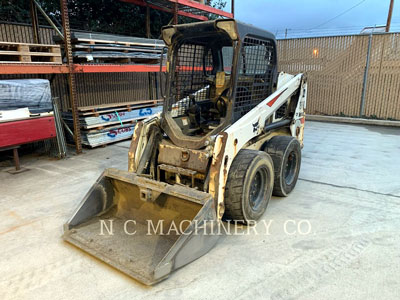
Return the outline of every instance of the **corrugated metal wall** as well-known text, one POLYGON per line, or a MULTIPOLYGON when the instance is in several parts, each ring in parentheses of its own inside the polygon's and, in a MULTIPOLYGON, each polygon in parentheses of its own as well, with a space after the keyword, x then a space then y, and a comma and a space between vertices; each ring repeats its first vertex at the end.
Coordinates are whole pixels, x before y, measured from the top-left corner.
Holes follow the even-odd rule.
POLYGON ((99 104, 105 104, 119 102, 129 102, 139 100, 156 99, 159 95, 156 91, 156 84, 155 79, 156 73, 88 73, 86 74, 77 74, 76 78, 78 101, 78 106, 87 106, 99 104))
MULTIPOLYGON (((309 88, 308 93, 307 114, 360 116, 360 110, 363 86, 363 79, 366 65, 369 36, 359 35, 355 36, 343 36, 278 40, 279 70, 294 74, 303 72, 307 74, 309 88)), ((393 34, 381 34, 372 36, 372 44, 370 52, 370 66, 368 72, 364 116, 386 119, 400 119, 400 36, 397 32, 393 34)))
MULTIPOLYGON (((32 28, 32 26, 21 24, 16 24, 0 23, 0 41, 14 42, 25 43, 34 43, 32 28)), ((53 29, 46 27, 40 27, 39 34, 41 44, 55 44, 53 41, 53 37, 56 33, 53 29)))
MULTIPOLYGON (((314 114, 359 116, 361 103, 364 72, 365 70, 369 37, 364 35, 290 39, 278 41, 279 70, 295 74, 301 72, 307 73, 309 88, 307 114, 314 114)), ((400 33, 373 35, 370 59, 370 65, 366 91, 364 116, 400 120, 400 33)), ((77 74, 78 106, 82 106, 157 98, 160 94, 156 87, 156 74, 138 73, 93 73, 91 74, 77 74)), ((5 24, 0 24, 0 41, 21 42, 33 42, 32 31, 30 25, 5 24)), ((53 95, 61 98, 64 110, 69 107, 66 75, 19 76, 7 75, 0 78, 42 77, 52 79, 52 87, 53 95)), ((52 36, 56 33, 50 28, 41 28, 40 34, 44 43, 53 43, 52 36)))
MULTIPOLYGON (((160 94, 156 92, 155 74, 151 73, 150 81, 147 73, 90 73, 86 74, 77 74, 76 78, 78 106, 87 106, 120 102, 131 102, 141 100, 155 99, 160 98, 160 94), (148 90, 151 85, 150 91, 148 90)), ((30 75, 0 75, 0 79, 12 79, 35 78, 41 78, 50 80, 51 84, 52 96, 61 98, 61 104, 64 111, 70 109, 69 100, 69 91, 67 83, 67 78, 66 74, 46 75, 38 74, 40 75, 28 74, 30 75)))

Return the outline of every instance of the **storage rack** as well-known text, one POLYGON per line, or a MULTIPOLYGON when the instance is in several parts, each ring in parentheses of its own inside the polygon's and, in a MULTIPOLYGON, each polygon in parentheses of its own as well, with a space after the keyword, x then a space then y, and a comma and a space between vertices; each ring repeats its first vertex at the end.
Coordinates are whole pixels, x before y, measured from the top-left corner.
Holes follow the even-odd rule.
MULTIPOLYGON (((103 64, 97 65, 73 64, 72 51, 67 0, 60 0, 60 4, 64 37, 64 41, 67 63, 62 65, 46 64, 26 64, 22 63, 18 64, 1 64, 0 74, 68 74, 68 81, 70 96, 70 102, 73 119, 73 128, 75 145, 77 154, 82 153, 82 148, 79 117, 77 107, 77 100, 75 78, 75 74, 80 73, 142 72, 159 72, 161 67, 152 65, 135 65, 103 64)), ((173 14, 173 23, 178 24, 178 16, 182 16, 192 18, 199 20, 208 20, 209 14, 221 17, 234 18, 234 0, 231 0, 231 13, 226 12, 201 3, 197 1, 185 0, 119 0, 121 1, 147 7, 146 20, 146 27, 150 29, 150 9, 155 9, 173 14)), ((40 43, 38 39, 39 35, 38 15, 35 0, 29 0, 30 2, 33 35, 36 43, 40 43)))

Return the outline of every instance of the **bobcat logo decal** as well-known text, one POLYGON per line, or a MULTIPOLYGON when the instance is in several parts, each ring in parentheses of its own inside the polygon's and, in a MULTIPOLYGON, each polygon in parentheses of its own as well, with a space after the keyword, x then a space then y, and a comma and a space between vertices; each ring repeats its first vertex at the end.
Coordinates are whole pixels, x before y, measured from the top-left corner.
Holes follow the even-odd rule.
POLYGON ((253 133, 257 132, 259 127, 259 123, 257 120, 257 122, 252 124, 253 126, 253 133))

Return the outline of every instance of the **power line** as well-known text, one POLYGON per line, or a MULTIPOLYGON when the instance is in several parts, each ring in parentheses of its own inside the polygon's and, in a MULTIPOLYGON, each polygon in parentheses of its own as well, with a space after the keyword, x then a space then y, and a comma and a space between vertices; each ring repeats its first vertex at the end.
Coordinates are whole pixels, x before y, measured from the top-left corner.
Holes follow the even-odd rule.
POLYGON ((361 1, 355 5, 348 9, 336 16, 328 20, 313 28, 310 29, 315 29, 326 24, 339 17, 345 14, 355 8, 362 4, 362 3, 366 1, 367 0, 363 0, 361 1))
MULTIPOLYGON (((354 29, 355 30, 362 29, 369 25, 353 25, 351 26, 331 27, 322 28, 314 29, 297 28, 293 29, 291 28, 287 30, 290 32, 299 32, 326 31, 346 30, 350 30, 354 29)), ((286 28, 275 29, 277 28, 273 29, 268 29, 272 32, 276 32, 278 31, 280 32, 284 32, 286 28)), ((400 22, 393 22, 392 25, 400 25, 400 22)), ((382 24, 380 26, 385 26, 385 22, 381 22, 376 24, 382 24)), ((393 19, 396 21, 400 21, 400 19, 393 19)))
MULTIPOLYGON (((352 35, 358 35, 365 26, 350 26, 346 27, 331 28, 319 29, 312 29, 314 30, 306 29, 295 29, 291 30, 287 37, 288 38, 299 38, 312 37, 329 36, 352 35)), ((392 31, 400 32, 400 23, 392 23, 392 31)), ((276 36, 279 39, 285 38, 284 30, 278 30, 276 36)))
MULTIPOLYGON (((362 25, 351 25, 353 26, 349 26, 335 27, 334 28, 330 27, 325 28, 313 29, 301 28, 291 29, 293 28, 287 29, 291 32, 296 31, 300 31, 304 32, 309 31, 315 31, 315 30, 319 31, 324 30, 322 31, 328 30, 347 29, 356 29, 366 27, 362 25)), ((285 28, 281 28, 279 29, 270 29, 271 31, 275 31, 284 32, 285 30, 285 28)))

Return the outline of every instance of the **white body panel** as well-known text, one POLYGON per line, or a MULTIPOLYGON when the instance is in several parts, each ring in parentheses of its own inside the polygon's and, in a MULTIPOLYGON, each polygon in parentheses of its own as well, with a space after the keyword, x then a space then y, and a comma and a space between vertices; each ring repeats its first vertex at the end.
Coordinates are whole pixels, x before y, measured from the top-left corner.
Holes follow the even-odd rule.
MULTIPOLYGON (((227 175, 234 158, 241 149, 252 139, 263 134, 263 129, 268 118, 300 88, 301 88, 299 101, 294 118, 290 126, 292 135, 296 137, 296 128, 302 125, 300 120, 304 115, 303 111, 306 101, 306 84, 303 80, 303 74, 299 74, 295 76, 281 72, 278 79, 278 87, 276 91, 260 103, 245 115, 225 130, 227 137, 225 147, 223 147, 223 135, 218 135, 215 143, 212 164, 215 164, 217 157, 221 155, 220 151, 224 151, 223 158, 223 162, 217 175, 219 182, 217 191, 214 190, 214 186, 210 185, 210 192, 214 197, 217 196, 218 209, 217 214, 221 218, 223 214, 224 191, 227 179, 227 175)), ((214 180, 211 177, 211 182, 214 180)))
MULTIPOLYGON (((299 100, 293 118, 289 124, 291 135, 297 138, 302 146, 304 123, 304 109, 306 105, 307 85, 303 74, 293 75, 284 73, 280 73, 278 79, 277 90, 229 127, 215 137, 215 143, 212 149, 212 160, 210 174, 209 192, 216 201, 218 219, 222 218, 224 211, 224 193, 230 167, 238 152, 242 149, 247 147, 250 140, 256 137, 263 137, 267 140, 269 136, 264 131, 266 121, 270 119, 275 122, 274 113, 295 94, 299 91, 299 100)), ((151 125, 159 122, 161 115, 160 113, 142 122, 144 126, 138 141, 138 146, 134 154, 130 151, 129 156, 131 161, 129 171, 135 171, 133 165, 137 165, 147 142, 146 136, 151 125)), ((135 130, 134 137, 140 133, 135 130)), ((254 149, 255 144, 250 148, 254 149)))

